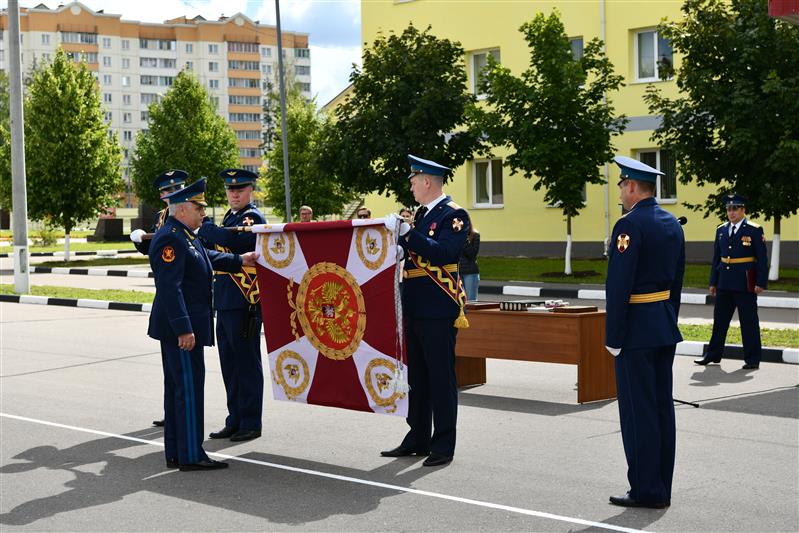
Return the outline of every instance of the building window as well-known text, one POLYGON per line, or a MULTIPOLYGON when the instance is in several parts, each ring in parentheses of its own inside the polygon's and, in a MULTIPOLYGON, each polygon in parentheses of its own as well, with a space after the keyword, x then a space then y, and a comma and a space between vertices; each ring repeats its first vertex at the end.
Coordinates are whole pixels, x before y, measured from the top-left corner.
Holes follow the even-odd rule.
POLYGON ((272 66, 273 65, 264 63, 261 66, 262 73, 266 75, 271 75, 272 73, 272 66))
POLYGON ((228 78, 228 86, 235 88, 258 88, 259 84, 259 80, 251 78, 232 78, 228 78))
POLYGON ((298 75, 310 75, 310 73, 311 67, 309 66, 295 65, 295 74, 298 75))
POLYGON ((249 42, 228 42, 228 51, 231 52, 255 53, 259 53, 258 52, 259 47, 257 43, 249 42))
POLYGON ((149 119, 149 111, 141 111, 140 118, 141 121, 143 122, 147 122, 149 119))
POLYGON ((97 35, 93 33, 77 32, 61 32, 62 43, 96 44, 97 44, 97 35))
POLYGON ((212 61, 210 62, 209 63, 209 72, 219 72, 219 66, 218 62, 212 61))
POLYGON ((123 140, 126 141, 132 141, 132 131, 130 130, 124 130, 123 133, 123 140))
POLYGON ((218 109, 219 107, 219 97, 217 96, 210 96, 209 99, 212 105, 215 109, 218 109))
POLYGON ((110 93, 103 93, 103 102, 107 104, 113 103, 112 102, 112 94, 110 93))
POLYGON ((124 94, 123 97, 123 105, 131 105, 131 95, 129 94, 124 94))
POLYGON ((107 37, 103 37, 102 40, 103 48, 111 48, 111 38, 107 37))
POLYGON ((255 148, 240 148, 240 158, 256 158, 260 157, 259 149, 255 148))
POLYGON ((124 87, 129 87, 131 83, 131 79, 130 76, 122 76, 121 79, 121 85, 124 87))
POLYGON ((310 56, 310 50, 307 48, 295 48, 294 51, 294 57, 297 58, 309 58, 310 56))
POLYGON ((160 102, 161 98, 159 94, 153 93, 140 93, 140 103, 143 105, 149 105, 153 103, 160 102))
POLYGON ((191 61, 187 61, 185 65, 185 69, 188 71, 193 71, 193 62, 191 61))
POLYGON ((185 49, 186 53, 193 53, 193 43, 188 43, 185 45, 185 49))
POLYGON ((211 79, 208 83, 209 85, 209 89, 219 89, 219 80, 215 79, 211 79))
POLYGON ((232 70, 243 70, 256 71, 260 69, 259 62, 255 61, 230 60, 228 63, 228 68, 232 70))
POLYGON ((41 44, 44 45, 49 45, 50 43, 50 35, 48 34, 43 33, 41 36, 41 44))
POLYGON ((219 48, 218 44, 209 44, 208 47, 208 53, 211 54, 215 55, 219 53, 219 48))
POLYGON ((124 50, 129 50, 130 48, 130 41, 126 39, 121 41, 121 49, 124 50))
POLYGON ((261 113, 229 113, 229 122, 261 122, 261 113))
POLYGON ((113 118, 112 112, 108 111, 106 112, 105 113, 105 121, 107 122, 111 122, 113 118))
POLYGON ((638 160, 648 165, 661 171, 664 175, 658 177, 656 195, 657 199, 667 203, 676 202, 677 198, 676 162, 671 151, 658 149, 640 150, 637 153, 638 160))
POLYGON ((578 60, 582 58, 584 54, 584 44, 583 37, 578 37, 569 39, 572 55, 575 60, 578 60))
POLYGON ((236 135, 238 140, 261 140, 261 132, 258 130, 236 130, 236 135))
POLYGON ((267 58, 271 57, 271 48, 266 47, 262 47, 264 48, 261 48, 261 56, 267 58))
POLYGON ((111 57, 109 56, 103 56, 103 66, 106 67, 111 67, 111 57))
POLYGON ((473 52, 471 64, 472 70, 472 92, 480 98, 485 98, 485 94, 480 93, 479 88, 484 78, 484 71, 488 64, 488 57, 490 56, 494 58, 496 62, 500 62, 500 51, 498 48, 479 52, 473 52))
POLYGON ((126 113, 123 113, 123 121, 124 123, 128 123, 132 122, 132 113, 128 112, 124 112, 126 113))
POLYGON ((298 82, 297 84, 302 92, 310 92, 311 90, 311 85, 310 83, 302 82, 298 82))
POLYGON ((103 77, 103 85, 111 85, 112 83, 112 76, 108 74, 104 74, 103 77))
POLYGON ((670 72, 673 64, 673 52, 670 43, 655 30, 635 32, 634 46, 636 55, 635 62, 635 77, 636 81, 657 81, 661 79, 660 75, 663 70, 670 72))
MULTIPOLYGON (((42 53, 42 57, 44 61, 49 62, 51 57, 50 53, 42 53)), ((3 59, 2 54, 2 50, 0 50, 0 60, 2 60, 3 59)))
POLYGON ((474 161, 473 165, 474 187, 474 207, 500 207, 504 205, 502 170, 502 159, 491 159, 493 160, 474 161))
POLYGON ((130 67, 130 59, 128 58, 123 58, 122 61, 122 69, 129 69, 130 67))
POLYGON ((234 105, 248 105, 252 106, 261 105, 261 96, 235 95, 229 95, 229 104, 234 105))

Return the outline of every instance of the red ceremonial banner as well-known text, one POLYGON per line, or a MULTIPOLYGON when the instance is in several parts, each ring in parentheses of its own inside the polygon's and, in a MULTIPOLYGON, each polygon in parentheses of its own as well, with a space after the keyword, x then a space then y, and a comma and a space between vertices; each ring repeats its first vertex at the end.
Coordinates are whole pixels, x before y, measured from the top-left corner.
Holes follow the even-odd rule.
POLYGON ((257 270, 273 393, 276 399, 403 416, 407 416, 407 395, 401 387, 395 388, 404 374, 404 358, 398 326, 400 316, 395 236, 378 220, 341 221, 253 226, 252 231, 259 233, 256 248, 260 253, 257 270))

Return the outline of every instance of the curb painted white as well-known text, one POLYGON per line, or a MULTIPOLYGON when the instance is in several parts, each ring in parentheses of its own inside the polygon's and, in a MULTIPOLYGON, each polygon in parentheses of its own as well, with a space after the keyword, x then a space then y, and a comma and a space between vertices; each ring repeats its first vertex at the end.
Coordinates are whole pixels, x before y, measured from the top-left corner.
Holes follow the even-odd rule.
POLYGON ((604 290, 588 289, 579 289, 577 297, 579 299, 604 300, 606 299, 606 295, 604 290))
POLYGON ((795 349, 785 348, 782 355, 783 362, 793 364, 799 364, 799 349, 795 349))
POLYGON ((758 307, 786 308, 795 309, 799 309, 799 298, 780 297, 764 296, 758 296, 758 307))
POLYGON ((676 354, 679 355, 700 356, 703 354, 704 342, 692 341, 683 341, 678 343, 676 349, 676 354))
POLYGON ((505 295, 526 296, 539 297, 540 295, 541 288, 537 287, 513 286, 503 286, 503 294, 505 295))
POLYGON ((96 300, 92 299, 78 299, 77 303, 77 307, 89 308, 102 309, 107 310, 109 307, 109 301, 96 300))
POLYGON ((706 294, 686 293, 681 293, 680 302, 686 304, 691 304, 706 305, 706 294))
POLYGON ((145 270, 128 270, 127 273, 127 277, 148 278, 151 271, 145 270))
POLYGON ((19 302, 22 303, 42 305, 47 305, 49 298, 44 296, 25 295, 21 295, 19 302))

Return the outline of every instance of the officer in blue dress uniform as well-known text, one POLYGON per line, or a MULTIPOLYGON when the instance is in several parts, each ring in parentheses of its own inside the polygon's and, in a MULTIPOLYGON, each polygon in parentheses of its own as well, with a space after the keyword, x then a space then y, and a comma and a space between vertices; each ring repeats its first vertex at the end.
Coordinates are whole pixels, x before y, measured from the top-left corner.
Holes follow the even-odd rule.
POLYGON ((606 286, 606 346, 615 357, 617 392, 623 444, 628 467, 629 492, 622 496, 610 496, 611 504, 629 507, 663 508, 670 505, 675 452, 676 429, 672 393, 672 367, 677 343, 682 340, 677 323, 685 265, 684 236, 681 226, 675 217, 659 207, 654 197, 658 170, 628 157, 617 156, 614 160, 621 169, 620 194, 623 206, 629 211, 615 224, 612 235, 606 286))
MULTIPOLYGON (((155 233, 164 223, 168 215, 168 201, 164 198, 175 191, 181 189, 185 186, 185 182, 188 176, 186 172, 182 170, 173 169, 165 172, 155 178, 153 185, 159 192, 160 199, 166 203, 167 207, 158 212, 154 223, 151 228, 150 233, 155 233)), ((134 244, 135 248, 144 255, 148 255, 150 243, 152 241, 141 239, 145 232, 139 229, 132 231, 130 237, 134 244)))
MULTIPOLYGON (((245 441, 260 437, 262 426, 262 409, 264 381, 260 345, 261 313, 257 279, 254 267, 245 267, 236 273, 214 272, 214 308, 217 312, 217 334, 221 368, 227 395, 228 416, 222 429, 210 434, 211 439, 228 438, 232 441, 245 441)), ((258 175, 243 169, 226 169, 218 174, 223 179, 230 208, 223 217, 223 227, 219 227, 209 220, 204 221, 198 234, 207 247, 221 251, 241 254, 255 250, 256 234, 249 232, 235 232, 224 228, 247 227, 265 222, 264 217, 252 202, 251 198, 258 175)))
POLYGON ((455 371, 455 347, 457 327, 467 327, 463 311, 465 295, 458 273, 458 263, 470 229, 468 213, 443 193, 444 176, 450 169, 434 162, 409 155, 411 192, 421 206, 417 212, 413 228, 394 214, 385 217, 387 226, 393 230, 399 223, 399 242, 405 257, 402 296, 410 391, 407 422, 411 428, 399 447, 380 453, 387 458, 414 455, 428 455, 423 466, 442 466, 452 461, 456 442, 457 386, 455 371))
POLYGON ((168 196, 170 216, 156 233, 150 245, 149 261, 155 276, 156 293, 149 321, 148 335, 160 341, 164 374, 164 399, 165 415, 164 442, 167 467, 185 470, 204 470, 226 468, 227 464, 209 459, 202 447, 204 412, 204 347, 213 345, 212 286, 213 269, 237 272, 243 265, 255 265, 256 253, 241 256, 206 250, 195 236, 204 216, 206 180, 201 180, 168 196))
POLYGON ((745 361, 744 369, 758 369, 761 358, 761 345, 759 319, 757 309, 757 295, 767 288, 768 272, 767 250, 763 228, 745 218, 746 199, 738 194, 732 193, 725 196, 724 201, 729 221, 717 227, 714 248, 714 254, 710 277, 709 291, 715 298, 713 331, 709 345, 703 357, 694 361, 698 365, 721 362, 729 325, 736 308, 740 319, 745 361))
MULTIPOLYGON (((158 189, 160 198, 167 204, 167 207, 158 212, 154 223, 151 228, 150 233, 155 233, 164 223, 168 215, 168 200, 164 200, 169 194, 184 187, 187 176, 187 172, 180 170, 169 170, 156 177, 153 183, 154 188, 158 189)), ((131 232, 130 237, 133 242, 136 249, 144 255, 148 255, 151 241, 142 238, 145 233, 142 229, 138 229, 131 232)), ((164 419, 152 421, 154 426, 159 427, 164 427, 164 419)))

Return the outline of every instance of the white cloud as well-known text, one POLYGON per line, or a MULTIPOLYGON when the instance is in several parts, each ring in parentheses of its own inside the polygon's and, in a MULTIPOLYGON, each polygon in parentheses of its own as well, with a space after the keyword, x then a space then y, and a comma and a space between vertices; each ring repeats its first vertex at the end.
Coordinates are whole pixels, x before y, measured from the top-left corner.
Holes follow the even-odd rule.
POLYGON ((347 87, 353 63, 361 66, 361 47, 333 47, 311 46, 312 76, 312 90, 317 96, 317 103, 320 107, 328 102, 347 87))

